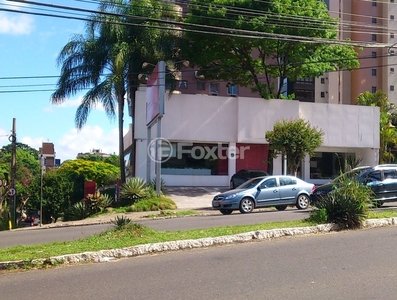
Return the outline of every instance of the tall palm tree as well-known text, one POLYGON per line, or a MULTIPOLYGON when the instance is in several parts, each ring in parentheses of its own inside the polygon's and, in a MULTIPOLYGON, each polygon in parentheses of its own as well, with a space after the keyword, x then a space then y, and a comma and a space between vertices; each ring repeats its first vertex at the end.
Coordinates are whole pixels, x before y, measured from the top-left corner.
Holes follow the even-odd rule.
POLYGON ((394 157, 390 150, 391 147, 395 148, 397 144, 397 132, 396 128, 393 124, 397 118, 397 113, 396 108, 394 104, 389 102, 387 94, 382 91, 376 91, 375 93, 371 93, 367 91, 359 95, 356 100, 356 105, 375 106, 380 107, 380 138, 379 159, 380 163, 385 163, 393 161, 394 157))
MULTIPOLYGON (((79 130, 84 126, 91 110, 101 103, 108 117, 115 118, 117 109, 119 137, 120 174, 122 182, 125 182, 123 130, 125 101, 126 99, 131 107, 130 112, 133 124, 135 120, 135 93, 139 84, 138 76, 142 71, 142 63, 147 62, 156 63, 158 59, 165 57, 165 49, 170 49, 170 43, 166 43, 169 31, 151 27, 149 22, 155 22, 161 18, 164 11, 170 9, 156 0, 139 0, 135 1, 115 0, 104 0, 100 3, 98 12, 87 21, 85 33, 74 36, 62 49, 58 57, 58 62, 61 66, 61 75, 58 81, 56 90, 52 96, 52 102, 56 104, 64 102, 67 97, 88 88, 88 92, 84 96, 75 116, 75 125, 79 130), (127 90, 129 98, 125 98, 127 90)), ((135 168, 135 143, 131 153, 133 168, 135 168)), ((136 140, 133 132, 132 141, 136 140)))

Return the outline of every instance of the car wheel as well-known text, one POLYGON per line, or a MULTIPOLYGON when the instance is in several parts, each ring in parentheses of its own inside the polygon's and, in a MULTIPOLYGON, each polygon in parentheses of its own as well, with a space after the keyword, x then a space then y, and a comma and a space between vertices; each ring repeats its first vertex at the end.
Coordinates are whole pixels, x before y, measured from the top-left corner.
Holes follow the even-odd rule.
POLYGON ((239 209, 241 213, 249 213, 253 211, 254 207, 254 201, 252 199, 248 198, 243 198, 240 203, 240 207, 239 209))
POLYGON ((287 205, 279 205, 277 206, 274 207, 279 211, 282 211, 286 209, 287 207, 287 205))
POLYGON ((220 212, 224 215, 230 215, 233 211, 234 210, 228 209, 221 209, 220 212))
POLYGON ((299 195, 296 203, 296 207, 299 209, 307 209, 309 205, 310 201, 309 197, 307 195, 303 194, 302 194, 300 195, 299 195))

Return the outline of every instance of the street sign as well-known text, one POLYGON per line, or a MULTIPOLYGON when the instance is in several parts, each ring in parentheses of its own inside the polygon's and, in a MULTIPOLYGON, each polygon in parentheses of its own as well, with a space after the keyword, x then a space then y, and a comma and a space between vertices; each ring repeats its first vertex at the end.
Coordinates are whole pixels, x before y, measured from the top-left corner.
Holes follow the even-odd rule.
POLYGON ((11 197, 15 196, 16 192, 14 188, 11 188, 9 189, 7 194, 9 194, 7 195, 11 197))

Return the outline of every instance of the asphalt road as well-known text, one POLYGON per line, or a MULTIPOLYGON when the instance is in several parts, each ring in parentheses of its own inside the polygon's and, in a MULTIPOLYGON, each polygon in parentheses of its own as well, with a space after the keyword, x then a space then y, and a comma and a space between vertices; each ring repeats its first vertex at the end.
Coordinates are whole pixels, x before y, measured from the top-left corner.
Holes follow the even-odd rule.
MULTIPOLYGON (((221 214, 206 216, 201 216, 174 218, 166 219, 144 220, 139 220, 140 223, 157 230, 172 231, 190 229, 210 228, 214 227, 253 224, 278 221, 282 221, 302 219, 309 216, 309 210, 300 210, 293 208, 289 208, 284 211, 255 211, 250 214, 241 214, 236 212, 227 216, 221 214)), ((24 230, 10 231, 0 231, 0 248, 4 248, 13 246, 38 244, 57 241, 69 241, 74 240, 92 235, 113 227, 115 226, 111 224, 104 224, 100 225, 93 225, 50 228, 29 228, 24 230)))
POLYGON ((397 293, 397 260, 395 259, 397 246, 397 231, 395 226, 391 227, 284 238, 194 250, 173 252, 100 263, 85 264, 66 267, 20 272, 8 272, 0 275, 1 300, 25 298, 30 295, 36 299, 47 300, 100 299, 135 299, 144 300, 163 299, 212 299, 225 300, 235 299, 266 300, 270 299, 295 300, 320 299, 324 300, 369 299, 395 300, 397 293))

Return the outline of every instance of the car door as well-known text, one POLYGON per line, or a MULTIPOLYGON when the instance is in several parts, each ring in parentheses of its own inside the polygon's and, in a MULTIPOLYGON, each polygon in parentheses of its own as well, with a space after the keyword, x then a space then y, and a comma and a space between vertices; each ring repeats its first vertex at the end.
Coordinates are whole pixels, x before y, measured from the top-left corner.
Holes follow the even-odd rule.
POLYGON ((263 181, 258 187, 258 193, 256 197, 257 207, 261 207, 279 205, 280 200, 278 183, 275 177, 271 177, 273 178, 268 178, 263 181))
POLYGON ((299 190, 297 187, 297 182, 290 177, 286 176, 284 176, 279 178, 279 182, 280 184, 279 188, 280 200, 280 204, 295 204, 296 200, 296 195, 299 190))
POLYGON ((382 200, 385 196, 384 183, 383 185, 382 179, 382 175, 380 170, 376 170, 368 173, 365 179, 364 183, 372 189, 376 195, 374 200, 382 200))
POLYGON ((388 200, 395 201, 397 198, 397 170, 395 169, 387 169, 383 170, 383 179, 382 184, 383 182, 383 199, 390 201, 388 200))

